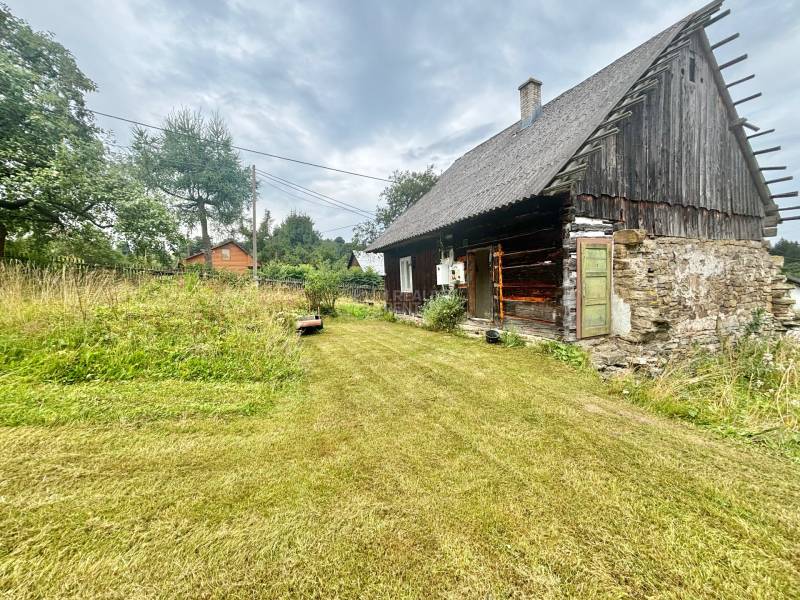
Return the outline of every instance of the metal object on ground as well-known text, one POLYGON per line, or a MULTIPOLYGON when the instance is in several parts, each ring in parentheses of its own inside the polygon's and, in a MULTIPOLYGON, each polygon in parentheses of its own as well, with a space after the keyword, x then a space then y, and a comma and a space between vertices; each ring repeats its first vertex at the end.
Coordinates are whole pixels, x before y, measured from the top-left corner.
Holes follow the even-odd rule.
POLYGON ((485 331, 485 338, 487 343, 494 344, 499 343, 501 336, 500 331, 492 329, 485 331))

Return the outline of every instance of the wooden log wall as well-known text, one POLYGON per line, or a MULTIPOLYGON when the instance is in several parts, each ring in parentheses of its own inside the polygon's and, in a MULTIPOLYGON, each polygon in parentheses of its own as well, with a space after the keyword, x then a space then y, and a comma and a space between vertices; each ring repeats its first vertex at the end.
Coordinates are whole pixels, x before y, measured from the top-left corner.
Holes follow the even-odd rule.
POLYGON ((646 100, 630 108, 632 115, 616 124, 621 132, 602 141, 602 151, 592 155, 585 176, 577 185, 576 193, 597 198, 617 199, 581 203, 578 215, 619 220, 621 211, 653 234, 718 239, 761 239, 761 231, 755 234, 755 223, 764 216, 763 206, 745 158, 732 130, 732 126, 716 83, 699 32, 658 77, 659 84, 646 94, 646 100), (725 218, 730 215, 750 218, 725 218))
POLYGON ((436 291, 436 266, 440 261, 439 244, 437 239, 428 239, 419 241, 400 247, 384 251, 385 283, 387 308, 396 312, 407 314, 414 314, 418 312, 425 300, 436 291), (401 292, 399 262, 401 257, 412 256, 412 278, 413 292, 409 293, 401 292))
MULTIPOLYGON (((449 237, 458 260, 464 260, 469 249, 491 246, 493 253, 502 248, 503 314, 507 324, 513 324, 522 330, 548 335, 559 331, 561 325, 562 229, 561 220, 561 200, 554 198, 534 198, 509 208, 455 227, 449 237)), ((493 265, 495 320, 499 320, 500 310, 499 301, 499 261, 495 258, 493 265)), ((442 245, 447 246, 448 237, 442 245)))

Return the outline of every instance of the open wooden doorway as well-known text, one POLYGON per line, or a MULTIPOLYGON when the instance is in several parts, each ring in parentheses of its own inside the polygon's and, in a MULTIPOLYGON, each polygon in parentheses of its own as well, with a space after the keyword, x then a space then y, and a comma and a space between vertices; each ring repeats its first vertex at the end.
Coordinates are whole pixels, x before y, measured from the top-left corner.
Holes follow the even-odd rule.
POLYGON ((483 248, 469 251, 467 255, 468 269, 468 311, 471 317, 490 320, 493 318, 493 295, 492 258, 491 248, 483 248))

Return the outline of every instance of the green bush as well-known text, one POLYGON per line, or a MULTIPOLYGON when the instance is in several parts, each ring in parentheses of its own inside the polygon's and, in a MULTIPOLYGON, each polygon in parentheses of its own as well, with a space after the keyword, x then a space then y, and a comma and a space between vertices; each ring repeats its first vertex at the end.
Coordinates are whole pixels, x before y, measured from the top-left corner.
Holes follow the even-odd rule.
POLYGON ((538 349, 542 352, 579 369, 588 367, 590 363, 589 358, 585 351, 577 345, 560 342, 554 341, 544 341, 538 344, 538 349))
POLYGON ((344 271, 342 279, 342 285, 348 285, 359 286, 378 287, 382 288, 384 284, 383 278, 370 268, 365 271, 356 268, 344 271))
POLYGON ((510 328, 505 330, 501 334, 501 343, 505 346, 510 348, 514 348, 523 347, 526 345, 524 340, 518 332, 514 328, 510 328))
POLYGON ((305 282, 305 293, 310 309, 313 310, 319 309, 323 314, 335 314, 335 304, 340 292, 341 278, 341 272, 332 270, 313 270, 308 273, 305 282))
POLYGON ((288 280, 296 280, 305 281, 309 274, 315 270, 314 266, 307 264, 294 265, 277 262, 271 262, 259 268, 259 272, 260 276, 267 279, 288 280))
POLYGON ((454 291, 437 294, 427 299, 422 308, 422 316, 424 325, 433 330, 451 332, 455 331, 464 320, 466 315, 466 305, 464 297, 459 293, 454 291))

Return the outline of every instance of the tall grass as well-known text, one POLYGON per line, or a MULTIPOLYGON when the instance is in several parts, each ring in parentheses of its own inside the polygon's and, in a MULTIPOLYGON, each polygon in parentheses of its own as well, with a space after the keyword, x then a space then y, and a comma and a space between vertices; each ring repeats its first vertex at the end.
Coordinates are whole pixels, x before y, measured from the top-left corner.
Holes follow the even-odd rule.
POLYGON ((299 309, 303 299, 280 291, 259 291, 250 285, 201 280, 191 275, 176 279, 122 279, 110 273, 36 269, 0 265, 0 376, 32 381, 65 383, 143 379, 159 380, 163 379, 270 382, 275 384, 295 378, 300 372, 298 345, 288 320, 279 313, 299 309))
POLYGON ((622 394, 636 403, 647 406, 665 414, 691 421, 699 425, 777 449, 800 461, 800 343, 790 338, 765 338, 751 335, 735 343, 728 344, 721 352, 714 354, 699 350, 673 360, 659 376, 652 379, 629 377, 615 383, 622 394))

